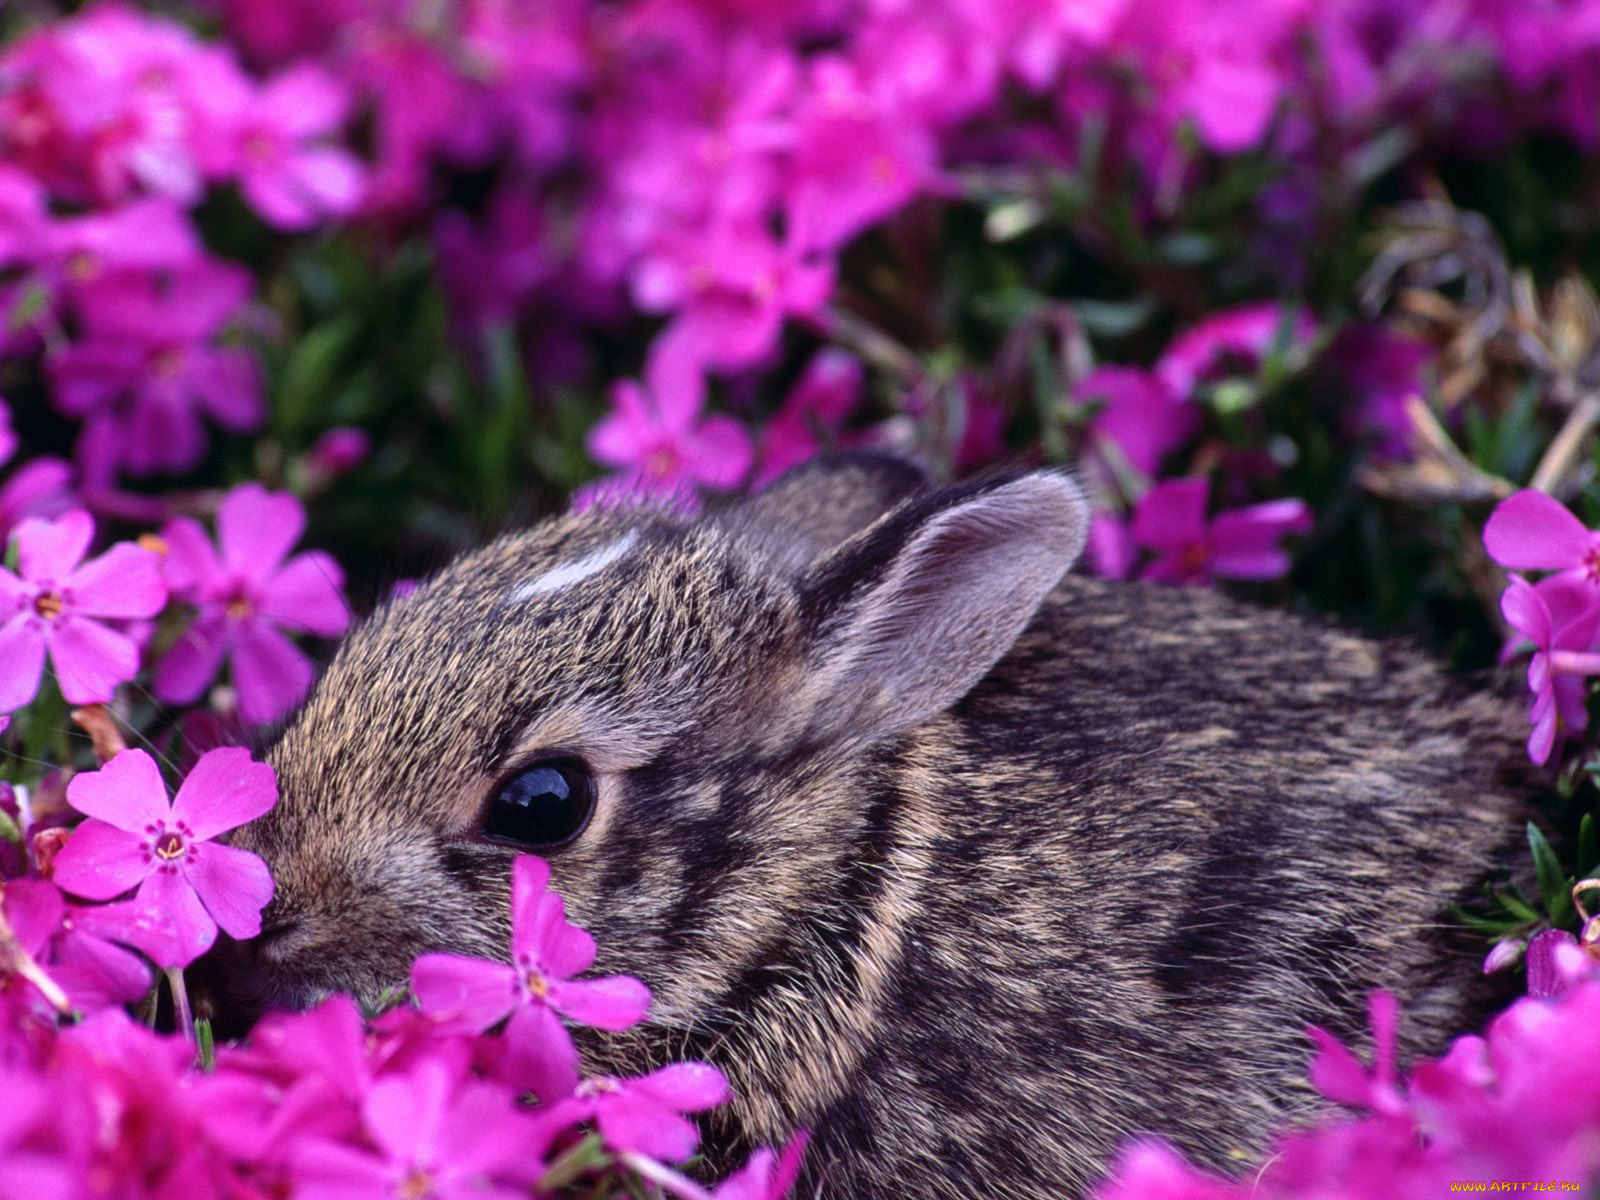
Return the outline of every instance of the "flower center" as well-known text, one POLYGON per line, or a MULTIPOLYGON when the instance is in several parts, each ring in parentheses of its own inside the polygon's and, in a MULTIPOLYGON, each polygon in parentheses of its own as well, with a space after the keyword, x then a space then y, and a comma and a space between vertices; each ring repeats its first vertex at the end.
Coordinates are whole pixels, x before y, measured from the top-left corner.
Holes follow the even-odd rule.
POLYGON ((653 479, 664 479, 676 473, 680 464, 680 457, 674 448, 664 446, 651 453, 644 466, 645 475, 653 479))
POLYGON ((1182 553, 1181 560, 1186 571, 1190 573, 1202 573, 1208 560, 1208 547, 1202 542, 1195 542, 1186 547, 1182 553))
POLYGON ((177 348, 166 348, 156 353, 151 361, 150 368, 152 374, 165 378, 172 378, 181 375, 185 360, 182 350, 177 348))
POLYGON ((620 1084, 613 1078, 601 1076, 581 1080, 574 1094, 583 1098, 593 1098, 603 1095, 620 1093, 622 1089, 620 1084))
POLYGON ((39 594, 34 601, 34 609, 41 616, 47 619, 55 619, 60 615, 63 609, 63 602, 61 597, 58 593, 51 591, 46 591, 39 594))
POLYGON ((154 846, 154 853, 158 858, 169 862, 180 858, 185 854, 186 845, 183 837, 179 833, 172 831, 165 831, 157 839, 154 846))
POLYGON ((425 1200, 434 1194, 432 1179, 427 1172, 419 1168, 412 1168, 400 1182, 396 1191, 397 1200, 425 1200))
POLYGON ((249 597, 241 592, 234 594, 228 601, 225 609, 226 617, 241 620, 251 616, 254 610, 253 604, 249 597))
POLYGON ((550 989, 550 983, 546 976, 536 968, 529 967, 525 970, 523 976, 523 983, 528 993, 536 999, 542 1000, 548 996, 550 989))

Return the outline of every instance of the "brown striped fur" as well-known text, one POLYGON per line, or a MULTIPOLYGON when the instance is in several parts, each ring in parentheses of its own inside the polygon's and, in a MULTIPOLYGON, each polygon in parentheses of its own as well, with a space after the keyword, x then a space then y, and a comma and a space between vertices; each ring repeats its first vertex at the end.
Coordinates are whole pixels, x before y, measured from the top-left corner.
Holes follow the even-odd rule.
POLYGON ((912 469, 891 460, 847 456, 806 467, 748 504, 693 522, 658 513, 593 513, 552 520, 471 554, 355 631, 271 754, 284 799, 238 840, 268 857, 279 887, 254 964, 263 998, 298 1004, 329 988, 374 995, 404 979, 412 956, 430 948, 504 956, 510 851, 479 836, 495 782, 540 751, 580 754, 600 778, 600 809, 578 842, 551 855, 555 885, 600 944, 599 970, 637 974, 656 995, 651 1021, 634 1033, 586 1041, 591 1067, 634 1072, 681 1054, 709 1058, 729 1073, 737 1098, 706 1123, 713 1168, 804 1125, 813 1130, 805 1197, 1024 1198, 1079 1194, 1128 1135, 1155 1130, 1208 1162, 1238 1167, 1259 1151, 1270 1124, 1309 1111, 1307 1022, 1359 1036, 1367 989, 1390 987, 1406 1002, 1408 1046, 1433 1049, 1472 1016, 1474 963, 1443 915, 1510 852, 1523 780, 1517 717, 1498 699, 1466 690, 1411 650, 1205 592, 1050 576, 1037 597, 1038 557, 1070 560, 1082 506, 1029 517, 1054 494, 1009 476, 929 492, 912 469), (637 544, 595 577, 515 605, 504 601, 525 580, 612 544, 633 529, 637 544))

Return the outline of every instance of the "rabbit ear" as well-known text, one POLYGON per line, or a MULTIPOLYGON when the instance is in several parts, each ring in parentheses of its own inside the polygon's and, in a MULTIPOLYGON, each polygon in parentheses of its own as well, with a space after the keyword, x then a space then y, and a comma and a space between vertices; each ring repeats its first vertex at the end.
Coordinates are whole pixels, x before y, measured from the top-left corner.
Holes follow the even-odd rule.
POLYGON ((907 730, 954 704, 982 679, 1013 645, 1045 599, 1080 554, 1087 536, 1089 509, 1078 487, 1062 473, 1039 472, 977 480, 910 501, 823 560, 800 581, 801 608, 811 622, 810 732, 818 738, 881 738, 907 730))
POLYGON ((821 455, 786 473, 760 493, 713 516, 713 523, 760 557, 786 573, 802 570, 881 517, 898 503, 927 486, 927 474, 916 464, 886 453, 855 452, 821 455))

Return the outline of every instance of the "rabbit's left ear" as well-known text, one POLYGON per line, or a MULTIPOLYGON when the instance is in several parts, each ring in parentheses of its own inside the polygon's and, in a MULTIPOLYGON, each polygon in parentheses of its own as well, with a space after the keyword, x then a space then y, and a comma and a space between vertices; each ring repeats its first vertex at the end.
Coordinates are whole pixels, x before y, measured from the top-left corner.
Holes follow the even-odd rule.
POLYGON ((801 610, 810 626, 808 686, 809 733, 819 740, 874 740, 903 732, 953 705, 984 677, 1008 651, 1084 547, 1089 523, 1088 505, 1072 480, 1054 471, 987 478, 954 486, 909 502, 817 563, 800 581, 801 610))

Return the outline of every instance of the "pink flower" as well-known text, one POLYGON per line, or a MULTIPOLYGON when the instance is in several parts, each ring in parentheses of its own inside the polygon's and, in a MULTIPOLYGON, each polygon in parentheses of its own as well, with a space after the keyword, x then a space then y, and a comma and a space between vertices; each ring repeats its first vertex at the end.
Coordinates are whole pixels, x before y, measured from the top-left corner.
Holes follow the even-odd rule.
POLYGON ((514 1110, 509 1096, 493 1085, 468 1079, 441 1059, 427 1059, 406 1074, 385 1077, 374 1084, 361 1106, 362 1125, 376 1153, 329 1141, 304 1139, 293 1156, 294 1195, 300 1200, 391 1200, 397 1197, 428 1197, 434 1200, 521 1200, 540 1172, 538 1127, 533 1119, 514 1110))
POLYGON ((1588 530, 1567 508, 1543 492, 1524 489, 1498 504, 1486 523, 1482 539, 1489 554, 1498 564, 1516 570, 1544 570, 1561 571, 1600 587, 1600 533, 1588 530))
MULTIPOLYGON (((71 466, 58 458, 36 457, 21 464, 0 487, 0 544, 8 542, 12 531, 20 520, 27 516, 57 517, 72 506, 70 487, 71 466)), ((17 440, 11 428, 9 408, 0 400, 0 466, 10 460, 17 449, 17 440)))
POLYGON ((1310 1066, 1310 1080, 1322 1094, 1339 1103, 1382 1113, 1398 1114, 1404 1110, 1404 1097, 1399 1089, 1396 1062, 1400 1013, 1398 1001, 1388 992, 1374 992, 1369 997, 1368 1004, 1375 1054, 1374 1068, 1369 1072, 1347 1047, 1330 1033, 1314 1026, 1308 1032, 1318 1051, 1310 1066))
POLYGON ((67 904, 54 884, 40 880, 23 879, 6 882, 3 899, 6 918, 23 947, 40 962, 81 1012, 91 1012, 114 1005, 130 1004, 144 997, 151 987, 151 974, 140 958, 98 933, 100 910, 67 904))
POLYGON ((862 401, 863 373, 859 360, 844 351, 828 347, 816 353, 765 428, 761 462, 752 486, 759 488, 822 450, 821 438, 832 436, 862 401))
POLYGON ((621 380, 612 389, 613 411, 590 431, 586 444, 592 456, 601 464, 623 468, 641 490, 668 493, 682 488, 700 486, 721 489, 733 489, 749 471, 753 454, 748 433, 734 419, 724 416, 701 417, 705 399, 705 379, 700 367, 677 347, 658 342, 647 361, 644 387, 632 380, 621 380))
POLYGON ((260 930, 260 912, 274 892, 270 872, 257 855, 212 841, 218 835, 262 815, 276 803, 276 782, 271 767, 252 762, 247 751, 230 747, 206 753, 186 777, 171 803, 155 761, 140 749, 120 752, 98 771, 77 775, 68 787, 68 802, 91 819, 80 824, 55 860, 55 881, 64 889, 87 898, 105 900, 137 887, 134 906, 128 910, 131 941, 165 967, 186 965, 212 945, 219 925, 236 940, 255 936, 260 930), (154 929, 132 927, 139 917, 156 923, 154 929))
POLYGON ((1097 368, 1079 383, 1075 397, 1081 402, 1103 401, 1104 405, 1091 422, 1090 433, 1098 449, 1111 444, 1131 467, 1147 476, 1155 475, 1165 458, 1195 434, 1200 424, 1201 412, 1186 396, 1170 389, 1162 377, 1139 368, 1113 365, 1097 368))
POLYGON ((789 215, 795 245, 804 250, 833 250, 902 206, 927 185, 933 174, 936 152, 930 131, 863 87, 851 62, 829 57, 813 63, 809 86, 794 122, 793 176, 787 192, 789 215))
POLYGON ((85 284, 78 297, 87 336, 49 359, 48 366, 56 407, 66 415, 87 421, 78 457, 95 483, 105 483, 119 466, 139 475, 194 467, 206 448, 201 413, 234 431, 256 428, 264 417, 255 362, 244 348, 212 346, 211 340, 236 315, 250 294, 250 277, 243 270, 201 260, 184 269, 166 273, 162 282, 147 272, 120 272, 85 284))
POLYGON ((1587 688, 1582 676, 1600 673, 1600 656, 1593 653, 1600 616, 1600 594, 1584 581, 1564 573, 1533 584, 1514 574, 1501 598, 1502 612, 1510 627, 1533 643, 1535 652, 1528 667, 1528 687, 1535 695, 1529 718, 1533 726, 1528 743, 1529 759, 1541 765, 1548 760, 1558 732, 1577 733, 1588 727, 1587 688))
POLYGON ((794 1136, 779 1155, 766 1148, 756 1151, 745 1167, 716 1187, 713 1193, 715 1200, 784 1200, 798 1175, 809 1135, 802 1132, 794 1136))
POLYGON ((268 82, 247 108, 238 131, 236 170, 242 195, 269 223, 282 230, 302 230, 330 217, 343 217, 353 212, 360 202, 363 183, 361 167, 355 157, 342 148, 314 143, 337 131, 343 121, 348 102, 346 93, 326 71, 310 63, 299 63, 268 82))
POLYGON ((720 221, 707 228, 687 228, 664 234, 635 270, 632 279, 634 300, 646 311, 676 313, 663 337, 682 346, 695 362, 723 369, 745 368, 762 360, 777 347, 784 320, 791 315, 818 316, 833 290, 833 270, 829 261, 792 244, 781 244, 762 225, 720 221))
POLYGON ((512 1069, 546 1101, 570 1093, 577 1082, 577 1053, 558 1015, 603 1029, 620 1030, 639 1022, 649 1006, 649 990, 637 980, 623 975, 590 980, 571 979, 592 966, 596 948, 589 934, 565 921, 562 898, 547 889, 550 867, 536 856, 518 856, 513 868, 511 965, 448 954, 429 954, 418 957, 412 967, 412 988, 420 1007, 450 1026, 481 1032, 510 1016, 505 1036, 516 1059, 512 1069))
POLYGON ((118 685, 132 679, 138 670, 138 647, 132 639, 94 618, 129 619, 154 617, 168 599, 155 554, 124 542, 86 563, 81 562, 95 533, 93 520, 86 512, 75 510, 53 522, 35 518, 23 521, 16 534, 20 576, 0 567, 0 711, 12 711, 28 703, 38 691, 47 649, 64 698, 73 705, 110 702, 118 685))
POLYGON ((1290 557, 1277 543, 1287 534, 1308 532, 1313 522, 1308 507, 1299 499, 1287 499, 1224 512, 1209 521, 1205 517, 1210 485, 1204 477, 1166 481, 1155 486, 1140 499, 1133 517, 1132 534, 1135 541, 1158 555, 1144 570, 1143 577, 1167 583, 1204 584, 1217 577, 1245 580, 1267 580, 1281 577, 1290 568, 1290 557))
POLYGON ((253 482, 233 489, 218 508, 219 558, 199 523, 185 517, 171 521, 161 532, 167 547, 166 574, 175 596, 199 609, 194 621, 157 667, 153 690, 162 700, 180 705, 195 702, 215 677, 225 657, 230 656, 241 716, 249 725, 274 720, 290 710, 308 692, 315 672, 306 656, 283 634, 286 629, 332 638, 347 629, 350 614, 341 593, 343 575, 335 560, 322 552, 306 552, 284 560, 303 530, 305 518, 299 503, 288 493, 270 493, 253 482))
POLYGON ((1218 370, 1243 368, 1253 373, 1264 359, 1282 342, 1287 350, 1302 346, 1313 338, 1317 327, 1310 315, 1302 311, 1291 320, 1286 309, 1275 302, 1244 305, 1214 314, 1175 338, 1154 369, 1173 395, 1186 399, 1198 384, 1209 381, 1218 370))
POLYGON ((636 1153, 661 1162, 680 1162, 692 1154, 699 1140, 695 1126, 680 1114, 704 1111, 720 1104, 727 1098, 727 1082, 720 1072, 707 1064, 679 1062, 638 1078, 597 1077, 584 1080, 573 1093, 547 1106, 537 1115, 542 1127, 553 1134, 586 1120, 594 1120, 606 1145, 618 1153, 636 1153))

